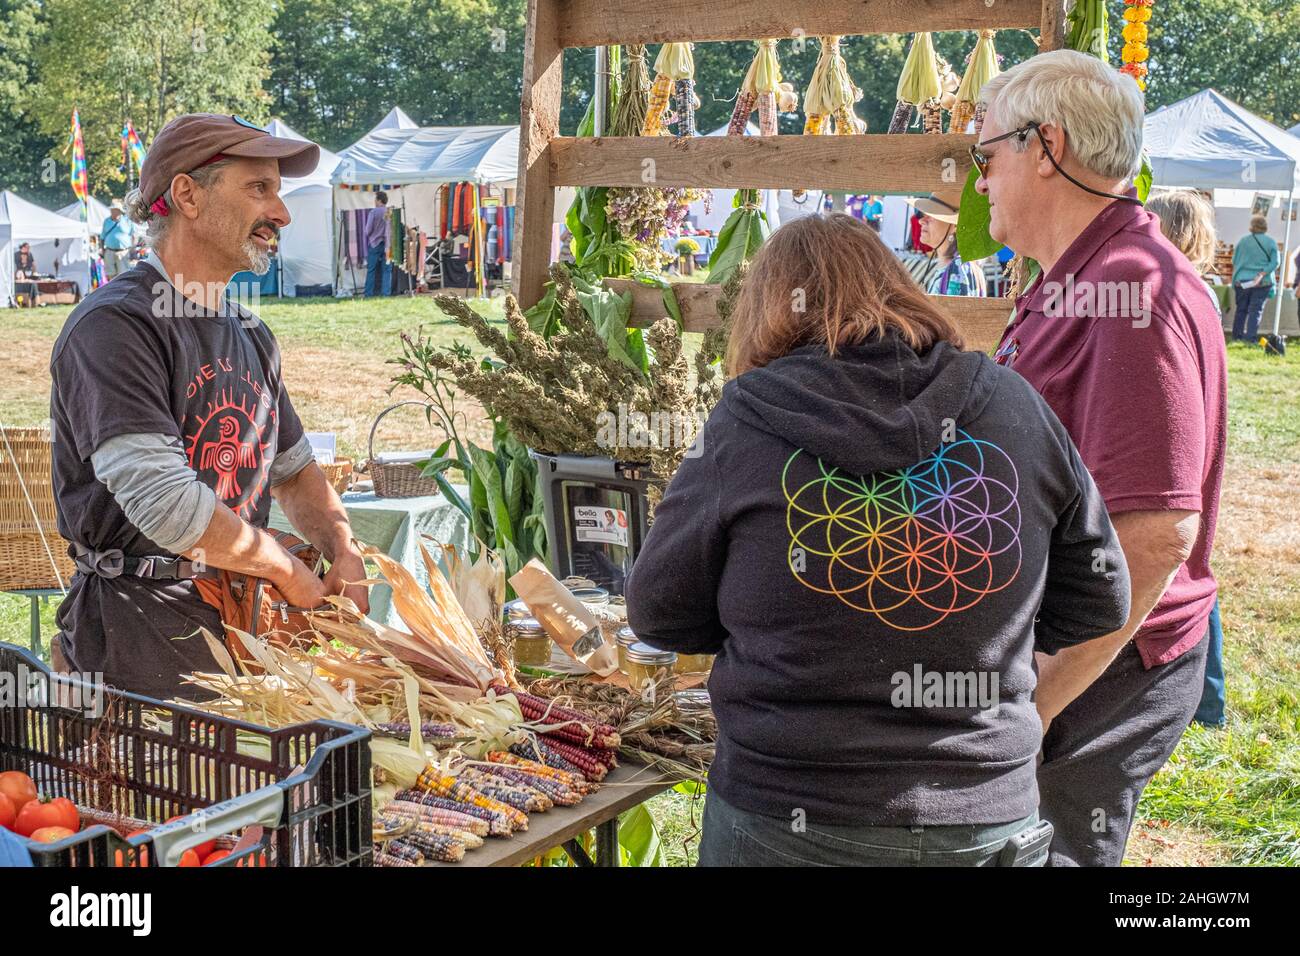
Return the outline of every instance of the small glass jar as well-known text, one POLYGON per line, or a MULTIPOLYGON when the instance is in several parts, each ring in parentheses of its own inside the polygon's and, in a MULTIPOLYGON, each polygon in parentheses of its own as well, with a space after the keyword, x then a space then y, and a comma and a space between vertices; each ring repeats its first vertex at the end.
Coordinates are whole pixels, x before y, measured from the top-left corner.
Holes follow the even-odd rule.
POLYGON ((715 655, 701 654, 678 654, 673 669, 674 673, 680 675, 709 673, 715 655))
POLYGON ((529 617, 510 622, 510 627, 514 637, 514 661, 516 665, 522 665, 543 667, 549 664, 551 658, 552 642, 540 623, 536 619, 529 617))
POLYGON ((597 612, 607 607, 609 603, 609 592, 603 588, 595 587, 579 587, 570 589, 570 593, 592 611, 597 612))
POLYGON ((512 623, 524 619, 533 617, 532 613, 525 602, 520 597, 506 603, 503 608, 506 623, 512 623))
POLYGON ((627 649, 639 641, 630 626, 624 625, 616 631, 616 641, 618 664, 618 668, 624 675, 628 675, 627 649))
POLYGON ((629 681, 633 692, 640 692, 646 684, 653 684, 662 669, 671 669, 676 659, 676 654, 670 651, 663 651, 642 642, 637 642, 626 648, 626 655, 629 681))

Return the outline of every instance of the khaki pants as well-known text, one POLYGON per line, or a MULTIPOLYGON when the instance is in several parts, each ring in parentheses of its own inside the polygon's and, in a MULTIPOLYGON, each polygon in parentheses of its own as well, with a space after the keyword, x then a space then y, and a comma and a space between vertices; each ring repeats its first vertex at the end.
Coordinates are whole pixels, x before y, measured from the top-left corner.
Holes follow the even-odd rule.
POLYGON ((105 249, 103 255, 106 280, 111 280, 127 269, 128 259, 128 250, 121 250, 105 249))

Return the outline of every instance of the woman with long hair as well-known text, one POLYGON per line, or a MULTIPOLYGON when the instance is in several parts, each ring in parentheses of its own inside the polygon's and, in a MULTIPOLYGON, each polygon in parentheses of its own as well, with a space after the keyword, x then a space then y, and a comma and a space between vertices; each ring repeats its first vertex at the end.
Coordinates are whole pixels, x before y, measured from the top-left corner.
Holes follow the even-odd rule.
POLYGON ((694 447, 671 482, 627 584, 629 622, 640 640, 678 653, 716 655, 708 686, 719 727, 699 857, 705 865, 995 865, 1014 836, 1041 837, 1035 767, 1043 729, 1034 704, 1036 650, 1050 653, 1123 627, 1129 611, 1128 569, 1100 496, 1061 423, 1024 379, 977 352, 962 351, 960 331, 931 302, 869 227, 847 215, 801 217, 776 231, 758 253, 735 303, 726 360, 730 380, 694 447))

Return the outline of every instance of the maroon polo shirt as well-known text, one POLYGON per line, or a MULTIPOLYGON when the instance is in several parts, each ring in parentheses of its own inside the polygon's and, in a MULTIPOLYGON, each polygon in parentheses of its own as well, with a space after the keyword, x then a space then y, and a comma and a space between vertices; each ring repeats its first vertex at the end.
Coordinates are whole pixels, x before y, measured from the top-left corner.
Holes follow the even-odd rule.
POLYGON ((1112 515, 1139 510, 1188 510, 1200 512, 1200 532, 1191 554, 1135 636, 1146 667, 1172 661, 1203 638, 1218 589, 1210 565, 1225 452, 1226 426, 1226 352, 1218 308, 1187 259, 1161 235, 1158 218, 1135 204, 1113 202, 1086 227, 1048 274, 1040 277, 1016 302, 1016 318, 1004 333, 995 360, 1022 374, 1049 403, 1075 442, 1112 515))

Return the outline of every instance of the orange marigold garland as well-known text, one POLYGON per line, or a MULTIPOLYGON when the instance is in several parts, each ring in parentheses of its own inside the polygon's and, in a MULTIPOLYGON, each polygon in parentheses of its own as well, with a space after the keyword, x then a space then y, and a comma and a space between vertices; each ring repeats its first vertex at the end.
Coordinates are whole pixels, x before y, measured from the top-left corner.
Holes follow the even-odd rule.
POLYGON ((1143 91, 1146 87, 1145 78, 1148 71, 1146 64, 1149 54, 1147 45, 1148 27, 1154 0, 1125 0, 1126 6, 1123 15, 1125 22, 1122 32, 1124 43, 1121 55, 1123 63, 1120 71, 1131 75, 1143 91))

